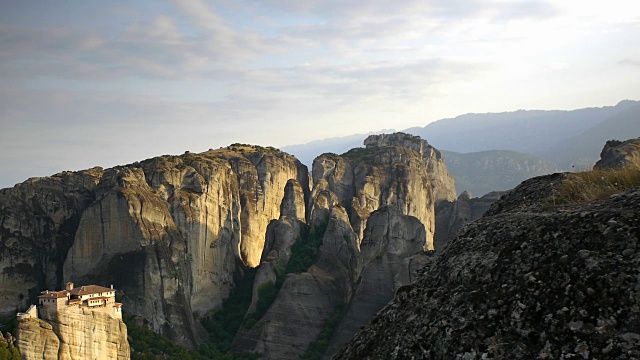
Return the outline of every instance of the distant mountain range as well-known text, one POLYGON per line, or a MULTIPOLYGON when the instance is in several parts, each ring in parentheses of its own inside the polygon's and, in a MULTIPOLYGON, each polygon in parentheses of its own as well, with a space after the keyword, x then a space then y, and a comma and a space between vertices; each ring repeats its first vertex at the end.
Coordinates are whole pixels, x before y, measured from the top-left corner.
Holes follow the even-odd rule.
POLYGON ((473 196, 481 196, 492 191, 512 189, 523 181, 532 177, 558 172, 560 168, 555 164, 532 155, 506 150, 491 150, 464 154, 448 151, 442 151, 448 171, 454 177, 457 195, 468 189, 473 196))
MULTIPOLYGON (((445 152, 445 162, 454 177, 458 193, 469 189, 476 197, 492 190, 508 190, 527 178, 551 172, 590 169, 598 159, 605 142, 612 139, 624 140, 640 136, 640 101, 624 100, 613 106, 562 111, 522 110, 511 112, 462 115, 454 118, 435 121, 423 127, 414 127, 402 131, 425 138, 432 146, 445 152)), ((311 167, 314 158, 324 152, 342 153, 351 148, 359 146, 370 133, 314 141, 307 144, 285 146, 280 149, 296 156, 302 162, 311 167)), ((383 130, 376 133, 394 131, 383 130)))

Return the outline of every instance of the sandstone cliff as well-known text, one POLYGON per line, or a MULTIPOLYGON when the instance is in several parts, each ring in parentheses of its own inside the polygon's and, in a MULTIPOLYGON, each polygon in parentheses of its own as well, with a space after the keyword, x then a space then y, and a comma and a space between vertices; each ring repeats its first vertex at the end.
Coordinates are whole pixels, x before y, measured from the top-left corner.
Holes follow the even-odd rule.
POLYGON ((18 321, 17 345, 24 360, 44 359, 49 360, 102 359, 125 360, 130 359, 130 352, 125 324, 120 320, 100 309, 92 309, 81 307, 70 307, 54 313, 41 312, 42 319, 34 318, 25 318, 18 321))
POLYGON ((233 286, 233 272, 238 261, 252 267, 259 263, 267 225, 270 220, 279 218, 280 207, 287 181, 294 178, 300 185, 302 197, 308 199, 310 179, 306 168, 291 156, 274 149, 237 144, 227 148, 196 154, 186 153, 181 156, 163 156, 137 163, 105 170, 98 168, 80 172, 59 174, 49 178, 33 179, 0 192, 0 264, 3 270, 0 285, 5 301, 0 301, 1 310, 7 312, 23 306, 43 288, 60 288, 63 282, 70 279, 83 282, 112 283, 122 290, 125 313, 146 318, 153 329, 190 348, 195 347, 201 338, 201 331, 194 317, 217 308, 233 286))
POLYGON ((371 144, 366 148, 355 148, 342 155, 324 154, 315 159, 312 172, 315 186, 322 180, 326 181, 326 187, 336 195, 338 200, 348 211, 351 225, 361 241, 367 220, 372 212, 384 205, 394 207, 404 214, 417 217, 425 226, 427 231, 427 242, 424 249, 433 250, 434 214, 434 206, 435 200, 432 183, 425 164, 419 153, 408 147, 394 146, 375 146, 371 144))
POLYGON ((102 168, 94 168, 86 171, 60 173, 47 178, 32 178, 12 188, 0 189, 0 315, 12 315, 16 308, 26 309, 31 302, 35 302, 35 296, 49 285, 62 284, 64 260, 73 240, 82 213, 95 199, 95 188, 103 174, 102 168))
POLYGON ((445 160, 441 152, 428 144, 428 142, 420 137, 400 132, 390 134, 371 135, 364 140, 364 146, 369 147, 398 146, 407 148, 417 152, 426 168, 431 182, 436 203, 442 201, 453 201, 456 197, 456 191, 453 178, 449 173, 445 164, 445 160))
POLYGON ((640 187, 599 202, 555 207, 550 206, 552 191, 565 175, 552 175, 527 181, 499 201, 480 219, 466 226, 448 245, 446 251, 433 257, 422 271, 416 283, 399 289, 393 301, 382 310, 334 359, 445 359, 452 358, 475 359, 551 359, 570 358, 593 359, 627 359, 640 357, 640 299, 637 294, 640 283, 638 240, 640 236, 637 225, 640 221, 640 187))
POLYGON ((16 344, 20 351, 22 359, 29 360, 41 359, 44 360, 59 360, 58 356, 60 348, 60 341, 58 337, 53 331, 52 326, 44 321, 37 318, 26 318, 18 321, 18 336, 16 344))
POLYGON ((69 278, 79 282, 112 283, 121 290, 126 315, 140 317, 154 330, 191 349, 205 336, 197 318, 214 312, 234 287, 234 269, 259 265, 254 278, 253 299, 246 316, 252 322, 235 337, 234 349, 262 352, 266 358, 287 358, 302 355, 310 344, 319 341, 334 350, 385 303, 398 288, 413 281, 413 272, 427 259, 423 251, 433 249, 434 204, 456 194, 439 152, 422 140, 401 134, 368 141, 367 148, 354 149, 342 155, 324 154, 314 161, 313 193, 309 190, 310 180, 307 169, 294 158, 275 149, 238 144, 205 153, 163 156, 124 166, 64 174, 28 182, 2 191, 3 220, 0 224, 0 260, 7 264, 0 286, 15 287, 12 311, 27 294, 25 283, 35 291, 46 287, 57 288, 69 278), (310 265, 285 274, 294 245, 308 241, 311 232, 320 239, 310 265), (277 283, 277 296, 266 310, 260 299, 260 288, 277 283), (63 216, 57 214, 49 202, 55 195, 67 202, 63 216), (327 326, 330 322, 338 326, 337 334, 329 340, 327 326), (58 186, 54 195, 47 195, 51 181, 58 186))
POLYGON ((600 160, 595 164, 594 168, 599 169, 623 167, 631 167, 640 169, 640 138, 632 139, 624 141, 611 140, 606 143, 600 155, 600 160))
MULTIPOLYGON (((312 348, 316 357, 321 350, 326 357, 333 353, 392 298, 397 289, 415 280, 413 273, 427 261, 424 249, 432 249, 434 213, 433 178, 446 178, 433 163, 441 160, 435 155, 435 151, 422 140, 393 134, 385 140, 369 141, 366 149, 358 148, 341 155, 323 154, 314 161, 313 175, 314 185, 307 211, 307 225, 303 224, 294 229, 302 229, 306 226, 315 229, 326 226, 317 258, 310 268, 303 272, 287 274, 272 304, 250 329, 239 333, 234 343, 233 349, 259 352, 267 359, 296 358, 312 348)), ((311 241, 292 232, 296 223, 282 217, 269 225, 265 250, 254 284, 252 313, 259 298, 258 288, 270 282, 278 284, 278 263, 286 266, 293 255, 290 250, 294 242, 311 241)), ((448 195, 456 194, 453 188, 448 195)))

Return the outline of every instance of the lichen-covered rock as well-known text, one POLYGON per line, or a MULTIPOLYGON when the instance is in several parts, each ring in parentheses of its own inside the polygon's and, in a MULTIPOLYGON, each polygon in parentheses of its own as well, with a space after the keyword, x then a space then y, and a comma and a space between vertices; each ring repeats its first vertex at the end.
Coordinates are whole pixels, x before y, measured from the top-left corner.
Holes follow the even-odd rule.
POLYGON ((597 169, 616 168, 623 167, 631 167, 640 169, 640 138, 636 138, 623 141, 611 140, 606 143, 600 155, 600 160, 595 164, 594 168, 597 169))
POLYGON ((416 283, 399 289, 393 301, 388 305, 336 355, 334 359, 554 359, 569 358, 592 359, 628 359, 640 357, 640 296, 640 243, 640 188, 635 188, 604 201, 587 204, 554 207, 549 205, 550 191, 561 175, 554 175, 529 180, 501 199, 480 219, 466 226, 448 244, 444 251, 427 262, 416 283))

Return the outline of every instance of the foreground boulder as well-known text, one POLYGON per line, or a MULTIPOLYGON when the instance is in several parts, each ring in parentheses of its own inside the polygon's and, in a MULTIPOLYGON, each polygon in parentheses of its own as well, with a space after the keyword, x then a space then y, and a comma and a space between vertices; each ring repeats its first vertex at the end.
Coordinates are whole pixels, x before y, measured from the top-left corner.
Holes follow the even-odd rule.
POLYGON ((340 359, 557 359, 565 358, 588 359, 627 359, 640 357, 640 227, 640 188, 635 188, 604 201, 580 205, 550 206, 551 194, 564 175, 553 175, 527 181, 496 203, 484 217, 465 227, 448 245, 444 252, 432 258, 422 270, 417 283, 399 288, 393 301, 388 305, 333 358, 340 359))

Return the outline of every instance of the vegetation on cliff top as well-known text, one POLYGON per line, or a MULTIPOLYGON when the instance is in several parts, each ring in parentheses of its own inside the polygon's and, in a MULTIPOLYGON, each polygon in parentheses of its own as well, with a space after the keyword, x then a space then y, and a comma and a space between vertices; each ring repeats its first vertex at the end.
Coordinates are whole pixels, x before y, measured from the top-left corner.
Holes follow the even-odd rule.
POLYGON ((626 167, 624 168, 608 169, 596 170, 584 172, 567 174, 558 188, 554 193, 554 200, 555 204, 572 204, 587 203, 600 200, 604 200, 615 194, 623 192, 635 186, 640 186, 640 170, 632 167, 626 167))

